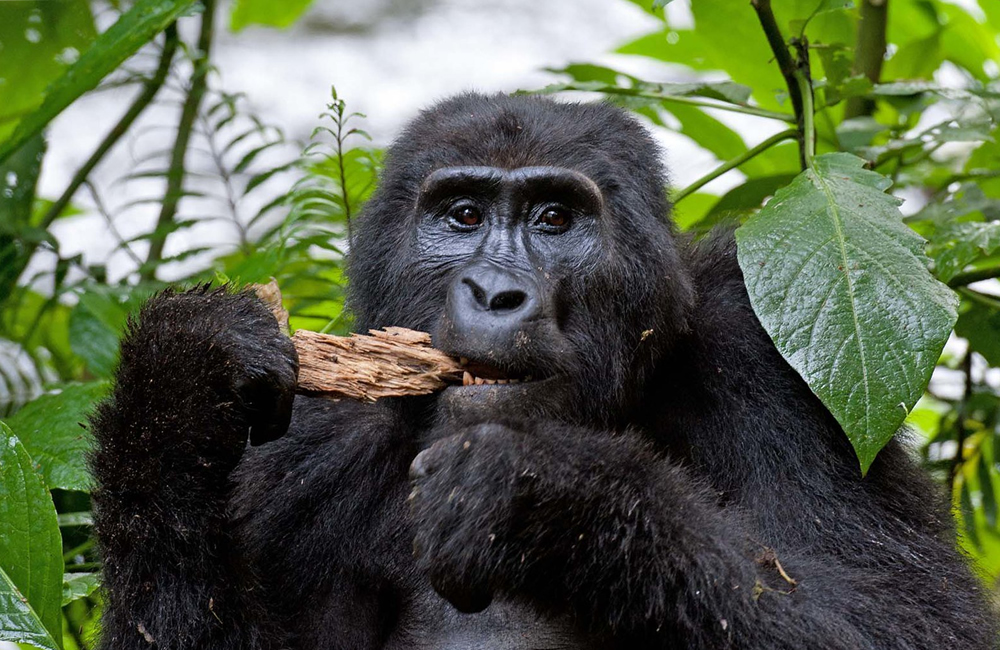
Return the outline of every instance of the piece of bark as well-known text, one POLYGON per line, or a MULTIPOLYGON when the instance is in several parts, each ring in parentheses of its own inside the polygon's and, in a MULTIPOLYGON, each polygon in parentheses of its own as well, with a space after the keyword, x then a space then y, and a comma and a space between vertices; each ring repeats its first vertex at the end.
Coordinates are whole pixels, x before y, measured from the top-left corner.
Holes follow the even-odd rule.
MULTIPOLYGON (((464 370, 455 359, 432 347, 430 334, 399 327, 390 327, 383 330, 372 330, 369 335, 355 334, 343 337, 302 330, 296 331, 292 339, 299 357, 298 392, 320 394, 332 397, 371 401, 384 397, 428 394, 442 389, 451 383, 461 383, 464 370)), ((268 284, 250 285, 256 294, 273 313, 283 332, 289 333, 289 313, 283 308, 281 292, 273 277, 268 284)))
POLYGON ((462 383, 463 370, 458 361, 431 346, 430 334, 398 327, 390 327, 383 330, 371 330, 369 335, 354 334, 348 337, 335 336, 303 330, 296 331, 292 339, 299 356, 298 391, 310 393, 321 393, 327 396, 372 401, 383 397, 427 394, 442 389, 452 383, 462 383))
POLYGON ((255 284, 250 286, 262 302, 269 308, 276 319, 282 332, 286 334, 290 333, 289 322, 289 315, 288 311, 284 309, 280 289, 275 278, 272 277, 267 284, 255 284))

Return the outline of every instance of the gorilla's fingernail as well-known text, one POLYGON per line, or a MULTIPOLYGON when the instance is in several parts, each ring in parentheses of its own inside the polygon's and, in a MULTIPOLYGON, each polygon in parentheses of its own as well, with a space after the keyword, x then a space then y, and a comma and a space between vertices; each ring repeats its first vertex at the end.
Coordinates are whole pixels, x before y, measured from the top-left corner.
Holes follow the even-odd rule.
POLYGON ((427 460, 427 452, 423 451, 416 456, 410 465, 409 476, 411 480, 426 478, 430 473, 430 471, 427 460))

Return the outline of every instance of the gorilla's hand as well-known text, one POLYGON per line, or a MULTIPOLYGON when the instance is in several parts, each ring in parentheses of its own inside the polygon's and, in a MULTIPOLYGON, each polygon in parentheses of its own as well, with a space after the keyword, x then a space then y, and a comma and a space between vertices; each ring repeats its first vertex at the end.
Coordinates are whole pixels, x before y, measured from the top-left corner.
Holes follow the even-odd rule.
MULTIPOLYGON (((287 431, 297 378, 298 360, 293 344, 280 330, 269 310, 251 293, 233 293, 222 290, 196 289, 182 294, 164 293, 150 300, 140 313, 138 323, 129 334, 122 348, 122 375, 135 374, 138 381, 155 382, 148 399, 168 404, 176 413, 163 415, 185 429, 174 433, 190 436, 196 448, 206 444, 237 459, 249 435, 251 443, 258 444, 278 438, 287 431), (213 414, 214 422, 196 421, 199 413, 213 414)), ((126 376, 120 376, 119 385, 127 381, 126 376)))
POLYGON ((599 561, 608 566, 627 559, 606 557, 625 534, 633 537, 631 544, 640 544, 642 517, 658 507, 658 460, 636 434, 618 435, 550 422, 522 422, 511 426, 493 423, 470 426, 439 440, 416 457, 411 466, 411 505, 415 522, 415 551, 434 588, 461 611, 479 611, 489 604, 494 594, 525 597, 557 607, 564 606, 569 594, 579 590, 576 580, 588 580, 594 586, 593 576, 583 577, 599 561))
POLYGON ((416 457, 409 470, 413 486, 410 498, 416 525, 414 547, 420 563, 438 593, 450 601, 460 611, 472 613, 485 609, 490 603, 494 592, 504 586, 497 583, 502 574, 508 581, 514 578, 504 560, 514 550, 508 548, 519 509, 527 506, 518 500, 528 493, 525 484, 534 480, 530 473, 520 473, 519 457, 523 452, 523 433, 499 424, 486 424, 466 428, 459 433, 439 440, 416 457))

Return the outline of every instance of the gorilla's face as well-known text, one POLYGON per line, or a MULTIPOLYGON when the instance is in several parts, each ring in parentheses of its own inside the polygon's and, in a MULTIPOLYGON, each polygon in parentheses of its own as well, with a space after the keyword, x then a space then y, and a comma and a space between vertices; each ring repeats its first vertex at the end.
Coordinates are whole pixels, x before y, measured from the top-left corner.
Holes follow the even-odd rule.
POLYGON ((624 418, 656 361, 685 327, 685 313, 693 299, 690 282, 673 244, 658 152, 643 129, 620 110, 604 105, 558 104, 537 98, 467 95, 437 106, 416 119, 389 151, 380 186, 356 228, 349 269, 351 301, 360 329, 399 325, 431 332, 436 347, 466 359, 465 385, 447 389, 439 401, 445 414, 460 418, 538 416, 593 422, 624 418))
POLYGON ((601 255, 602 221, 606 219, 601 191, 591 179, 577 171, 555 167, 523 167, 509 170, 483 166, 462 166, 437 169, 422 183, 416 205, 416 245, 422 263, 448 271, 444 308, 432 332, 435 346, 462 359, 466 369, 462 386, 447 389, 443 401, 449 410, 519 412, 525 409, 551 411, 572 398, 573 378, 581 375, 579 355, 566 329, 566 318, 574 309, 569 288, 575 280, 595 271, 601 255))

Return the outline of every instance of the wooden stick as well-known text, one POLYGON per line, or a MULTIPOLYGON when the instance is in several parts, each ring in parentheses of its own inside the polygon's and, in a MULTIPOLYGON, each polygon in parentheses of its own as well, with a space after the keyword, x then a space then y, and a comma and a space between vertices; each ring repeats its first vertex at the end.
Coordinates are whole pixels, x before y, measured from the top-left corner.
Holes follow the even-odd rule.
MULTIPOLYGON (((430 334, 399 327, 389 327, 382 331, 372 330, 369 335, 354 334, 344 337, 299 330, 291 337, 300 360, 297 392, 326 395, 332 397, 371 401, 384 397, 428 394, 442 389, 450 383, 462 383, 463 371, 457 360, 432 347, 430 334)), ((288 312, 282 307, 281 291, 273 277, 268 284, 251 285, 256 294, 271 309, 283 332, 289 333, 288 312)))
POLYGON ((348 337, 340 337, 303 330, 296 331, 292 339, 299 356, 298 391, 308 393, 320 393, 333 397, 372 401, 383 397, 427 394, 442 389, 450 383, 462 383, 463 370, 456 360, 431 346, 431 338, 427 333, 396 327, 388 327, 384 331, 372 330, 369 335, 354 334, 348 337))

